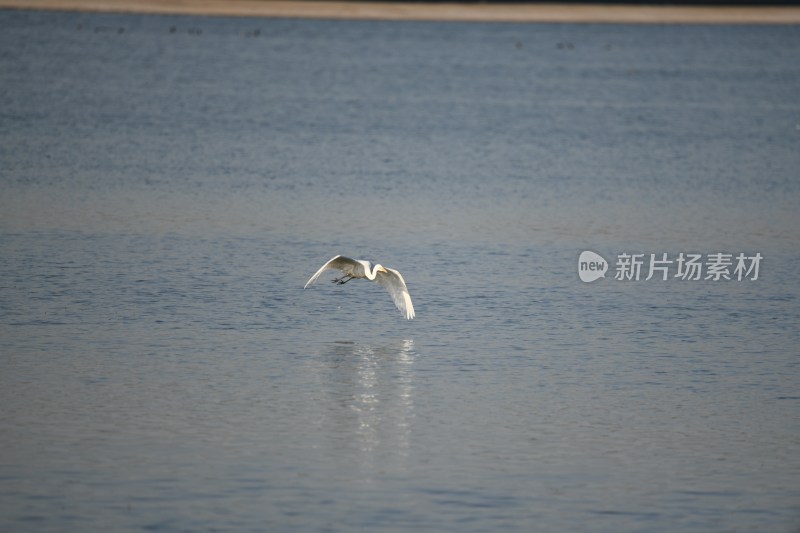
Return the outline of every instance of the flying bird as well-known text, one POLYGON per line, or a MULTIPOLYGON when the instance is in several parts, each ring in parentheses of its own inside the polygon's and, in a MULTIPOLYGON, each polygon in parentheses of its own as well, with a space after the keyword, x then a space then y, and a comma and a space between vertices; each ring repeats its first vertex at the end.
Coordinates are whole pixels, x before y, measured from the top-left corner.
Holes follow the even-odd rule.
POLYGON ((377 263, 373 268, 369 261, 353 259, 337 255, 324 264, 305 284, 304 289, 313 284, 326 269, 339 269, 344 275, 331 281, 337 284, 342 285, 353 279, 359 278, 377 282, 389 292, 396 306, 405 316, 409 321, 415 317, 415 311, 404 279, 398 270, 384 267, 377 263))

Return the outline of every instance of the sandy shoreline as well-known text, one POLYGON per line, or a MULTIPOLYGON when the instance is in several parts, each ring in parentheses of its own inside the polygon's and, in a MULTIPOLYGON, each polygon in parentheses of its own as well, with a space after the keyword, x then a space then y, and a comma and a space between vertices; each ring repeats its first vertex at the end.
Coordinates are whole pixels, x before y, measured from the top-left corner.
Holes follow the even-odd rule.
POLYGON ((100 12, 236 16, 253 17, 346 19, 524 22, 603 23, 661 24, 666 23, 741 24, 800 24, 800 7, 692 6, 599 5, 595 4, 475 4, 442 3, 428 4, 393 2, 389 3, 305 0, 296 1, 288 0, 0 0, 0 9, 69 10, 100 12))

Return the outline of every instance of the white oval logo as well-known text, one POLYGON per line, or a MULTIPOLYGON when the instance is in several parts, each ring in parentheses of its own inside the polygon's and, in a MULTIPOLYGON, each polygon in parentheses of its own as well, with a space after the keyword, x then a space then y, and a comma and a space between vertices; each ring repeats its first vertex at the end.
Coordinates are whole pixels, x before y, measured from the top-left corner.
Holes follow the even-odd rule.
POLYGON ((580 255, 578 263, 579 263, 579 267, 578 271, 580 279, 584 282, 591 282, 600 278, 604 278, 605 274, 608 269, 608 263, 602 256, 592 251, 583 251, 580 255))

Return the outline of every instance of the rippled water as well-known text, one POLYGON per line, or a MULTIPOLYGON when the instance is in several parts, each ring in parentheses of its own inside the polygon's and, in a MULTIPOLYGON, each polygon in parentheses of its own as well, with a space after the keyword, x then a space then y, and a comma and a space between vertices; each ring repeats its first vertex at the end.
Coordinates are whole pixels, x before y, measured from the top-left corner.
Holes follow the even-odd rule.
POLYGON ((800 158, 800 29, 792 27, 525 25, 347 22, 102 15, 0 11, 0 529, 12 531, 158 530, 381 530, 796 531, 800 523, 800 379, 798 277, 800 158), (578 279, 577 258, 590 249, 613 261, 617 253, 761 253, 764 258, 757 281, 614 281, 613 274, 588 285, 578 279), (338 252, 399 268, 408 282, 418 317, 406 322, 381 288, 363 281, 301 289, 314 270, 338 252))

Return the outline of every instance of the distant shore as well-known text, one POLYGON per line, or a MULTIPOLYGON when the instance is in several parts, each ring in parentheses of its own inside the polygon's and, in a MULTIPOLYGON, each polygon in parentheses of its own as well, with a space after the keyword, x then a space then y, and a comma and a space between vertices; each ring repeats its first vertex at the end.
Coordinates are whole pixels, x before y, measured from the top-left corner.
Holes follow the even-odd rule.
POLYGON ((569 23, 693 24, 800 24, 800 6, 731 6, 584 4, 523 4, 366 2, 311 0, 40 0, 0 0, 0 9, 61 10, 100 12, 291 18, 406 20, 569 23))

